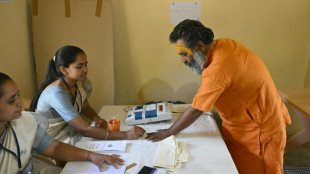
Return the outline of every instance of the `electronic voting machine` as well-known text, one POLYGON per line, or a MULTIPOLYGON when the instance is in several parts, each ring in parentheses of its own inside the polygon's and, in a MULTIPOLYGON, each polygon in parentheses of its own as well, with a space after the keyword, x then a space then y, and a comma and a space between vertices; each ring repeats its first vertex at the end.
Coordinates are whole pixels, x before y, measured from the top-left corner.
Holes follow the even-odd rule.
POLYGON ((159 102, 161 103, 157 103, 145 105, 136 106, 129 109, 125 122, 126 125, 147 124, 146 123, 156 122, 166 120, 171 120, 172 118, 172 114, 171 103, 163 102, 159 102))

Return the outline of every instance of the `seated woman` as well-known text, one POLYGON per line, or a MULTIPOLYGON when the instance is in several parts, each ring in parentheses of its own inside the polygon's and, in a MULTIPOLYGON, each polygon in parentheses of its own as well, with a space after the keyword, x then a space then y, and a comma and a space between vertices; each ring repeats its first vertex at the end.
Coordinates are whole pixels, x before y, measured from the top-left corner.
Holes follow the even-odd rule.
POLYGON ((74 144, 78 139, 77 132, 84 136, 91 137, 98 139, 133 139, 138 138, 143 135, 145 131, 139 127, 134 127, 128 131, 110 131, 106 129, 107 125, 106 121, 101 119, 97 114, 90 106, 87 100, 91 92, 91 86, 90 82, 87 78, 88 69, 87 66, 88 63, 87 58, 83 50, 75 46, 64 46, 57 51, 53 59, 49 61, 47 72, 45 78, 33 99, 30 106, 30 110, 38 112, 48 118, 49 124, 48 133, 58 140, 65 143, 74 144), (89 125, 86 119, 89 119, 96 122, 96 126, 94 127, 89 125))
POLYGON ((0 174, 23 173, 32 172, 32 156, 33 152, 40 153, 45 156, 64 161, 91 161, 99 167, 100 171, 103 171, 102 164, 106 162, 112 165, 116 168, 116 164, 122 165, 124 161, 117 155, 109 155, 99 154, 77 148, 73 146, 59 142, 49 135, 46 131, 48 124, 47 120, 42 117, 34 116, 28 112, 22 112, 22 107, 23 103, 19 97, 19 91, 15 82, 7 75, 0 72, 0 155, 0 174))

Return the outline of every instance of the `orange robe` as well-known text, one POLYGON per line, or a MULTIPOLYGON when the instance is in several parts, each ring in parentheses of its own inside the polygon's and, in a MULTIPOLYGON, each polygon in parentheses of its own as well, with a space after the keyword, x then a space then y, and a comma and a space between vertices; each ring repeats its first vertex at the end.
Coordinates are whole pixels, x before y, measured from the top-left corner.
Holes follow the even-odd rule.
POLYGON ((289 114, 285 106, 265 65, 257 55, 241 44, 233 40, 225 39, 217 39, 210 47, 205 68, 202 74, 202 84, 198 92, 193 100, 192 107, 202 111, 210 111, 214 105, 222 120, 222 131, 228 148, 240 174, 256 174, 268 173, 272 174, 283 173, 283 157, 286 140, 286 125, 291 123, 289 114))

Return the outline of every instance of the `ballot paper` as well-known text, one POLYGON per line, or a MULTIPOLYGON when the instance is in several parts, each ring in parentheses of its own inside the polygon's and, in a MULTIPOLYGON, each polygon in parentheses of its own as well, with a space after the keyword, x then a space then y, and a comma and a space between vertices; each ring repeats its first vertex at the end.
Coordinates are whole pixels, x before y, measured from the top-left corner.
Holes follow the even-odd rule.
POLYGON ((62 170, 61 174, 100 174, 104 173, 109 174, 124 174, 125 172, 126 167, 128 159, 128 156, 124 154, 122 154, 121 158, 126 161, 125 162, 124 165, 117 165, 118 168, 116 170, 113 166, 106 163, 103 164, 103 172, 100 172, 98 166, 89 161, 75 161, 67 163, 63 170, 62 170))
POLYGON ((81 142, 77 142, 75 146, 83 149, 95 152, 125 152, 127 143, 126 141, 79 141, 81 142))

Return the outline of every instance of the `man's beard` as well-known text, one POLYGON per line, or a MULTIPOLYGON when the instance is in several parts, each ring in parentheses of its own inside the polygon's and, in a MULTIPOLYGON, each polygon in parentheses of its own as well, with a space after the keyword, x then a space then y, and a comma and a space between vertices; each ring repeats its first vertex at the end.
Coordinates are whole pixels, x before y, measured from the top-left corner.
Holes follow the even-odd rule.
POLYGON ((206 60, 206 55, 205 55, 200 51, 198 51, 194 50, 193 57, 192 61, 190 62, 185 62, 184 64, 190 67, 190 68, 195 74, 200 75, 202 74, 202 72, 204 69, 205 64, 206 60))

